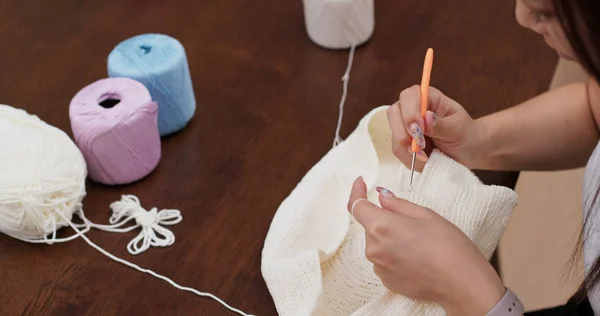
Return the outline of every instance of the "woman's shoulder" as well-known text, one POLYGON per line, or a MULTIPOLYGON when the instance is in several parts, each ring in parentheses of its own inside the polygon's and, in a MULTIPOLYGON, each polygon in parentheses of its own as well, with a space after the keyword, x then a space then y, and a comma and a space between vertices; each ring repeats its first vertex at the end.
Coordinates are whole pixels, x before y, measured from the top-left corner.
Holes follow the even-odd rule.
POLYGON ((594 79, 590 77, 587 81, 587 95, 589 106, 593 116, 597 127, 600 131, 600 86, 598 82, 594 79))
POLYGON ((594 194, 596 190, 600 189, 600 142, 598 142, 589 159, 585 168, 585 171, 583 185, 583 194, 585 199, 589 194, 594 194))

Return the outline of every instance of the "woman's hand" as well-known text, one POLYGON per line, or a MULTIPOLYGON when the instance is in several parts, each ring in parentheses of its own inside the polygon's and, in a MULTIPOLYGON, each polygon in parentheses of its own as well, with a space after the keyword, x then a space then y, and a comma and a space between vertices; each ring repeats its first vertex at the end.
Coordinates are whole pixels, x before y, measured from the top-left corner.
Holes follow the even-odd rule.
MULTIPOLYGON (((410 167, 412 156, 411 145, 413 137, 421 147, 429 152, 435 147, 459 162, 467 166, 473 165, 480 150, 479 145, 485 133, 483 126, 471 118, 464 108, 455 101, 449 98, 433 87, 429 88, 429 97, 428 110, 424 119, 420 113, 420 86, 414 86, 401 92, 399 96, 399 101, 388 108, 387 116, 392 132, 392 146, 394 154, 405 166, 410 167), (429 137, 433 142, 426 142, 424 136, 429 137)), ((417 169, 421 170, 427 157, 423 151, 417 155, 419 162, 417 169)))
POLYGON ((349 210, 366 231, 366 258, 374 264, 374 270, 384 284, 390 291, 416 299, 435 302, 441 305, 449 316, 457 315, 466 316, 479 316, 484 315, 495 306, 505 293, 506 289, 495 271, 471 241, 461 230, 441 216, 431 210, 416 205, 396 197, 389 190, 378 188, 382 209, 365 200, 367 195, 366 183, 360 177, 354 183, 348 206, 349 210))

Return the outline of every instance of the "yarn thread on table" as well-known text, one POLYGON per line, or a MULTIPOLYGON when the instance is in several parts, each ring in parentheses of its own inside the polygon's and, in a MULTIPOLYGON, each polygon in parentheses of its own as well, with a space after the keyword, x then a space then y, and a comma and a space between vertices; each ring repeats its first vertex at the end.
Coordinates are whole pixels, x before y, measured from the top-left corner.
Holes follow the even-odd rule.
POLYGON ((142 208, 136 196, 124 195, 121 200, 110 204, 113 213, 110 219, 110 225, 94 224, 85 217, 82 202, 86 194, 85 185, 87 170, 84 157, 76 145, 65 132, 20 109, 5 105, 0 105, 0 145, 3 149, 0 153, 0 232, 16 239, 31 243, 43 243, 50 244, 69 241, 80 237, 93 248, 113 260, 141 272, 149 274, 172 285, 179 290, 191 292, 202 297, 208 297, 220 303, 227 309, 240 315, 249 315, 230 306, 213 294, 201 292, 189 287, 182 286, 167 277, 112 255, 91 241, 85 234, 92 228, 113 232, 129 232, 141 226, 141 232, 128 246, 128 251, 132 254, 139 254, 151 246, 164 247, 174 244, 175 236, 161 225, 173 225, 183 220, 179 210, 158 210, 154 208, 148 211, 142 208), (69 226, 74 230, 76 234, 63 238, 57 238, 58 229, 69 226), (74 214, 84 222, 80 225, 73 222, 74 214), (135 220, 136 225, 123 227, 130 220, 135 220))
POLYGON ((158 108, 156 103, 152 101, 150 94, 144 85, 132 79, 126 78, 108 78, 99 80, 85 87, 74 96, 70 104, 69 113, 74 138, 86 161, 90 179, 96 182, 109 185, 125 184, 137 181, 145 177, 155 169, 161 157, 161 141, 157 123, 157 116, 158 108))
POLYGON ((128 77, 140 82, 145 85, 150 92, 152 99, 158 103, 158 126, 161 136, 165 136, 181 130, 187 125, 194 115, 196 108, 196 102, 189 67, 185 50, 182 44, 174 38, 161 34, 141 34, 120 42, 109 54, 107 64, 109 77, 128 77))
POLYGON ((371 37, 374 31, 375 24, 374 13, 374 0, 303 0, 304 8, 305 25, 308 36, 314 43, 321 47, 329 49, 350 49, 347 68, 342 78, 343 83, 342 90, 342 96, 340 101, 338 119, 333 142, 333 148, 343 141, 340 135, 345 103, 348 93, 348 89, 349 77, 354 57, 356 47, 366 43, 371 37))

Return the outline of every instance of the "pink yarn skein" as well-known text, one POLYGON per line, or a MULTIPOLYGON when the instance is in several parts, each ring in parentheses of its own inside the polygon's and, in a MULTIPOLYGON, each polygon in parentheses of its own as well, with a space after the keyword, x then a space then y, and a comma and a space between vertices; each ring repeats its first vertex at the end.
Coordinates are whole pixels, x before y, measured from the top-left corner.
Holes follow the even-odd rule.
POLYGON ((161 156, 161 145, 157 122, 158 105, 152 101, 149 91, 144 85, 132 79, 115 77, 99 80, 85 87, 74 96, 70 103, 69 114, 74 138, 86 161, 90 180, 109 185, 124 184, 134 182, 143 178, 152 172, 157 166, 161 156))

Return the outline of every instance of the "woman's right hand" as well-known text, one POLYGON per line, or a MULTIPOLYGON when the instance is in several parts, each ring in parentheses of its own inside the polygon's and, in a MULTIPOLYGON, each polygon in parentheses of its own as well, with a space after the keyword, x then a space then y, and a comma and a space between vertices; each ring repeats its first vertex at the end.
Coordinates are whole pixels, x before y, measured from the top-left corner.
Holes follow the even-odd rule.
MULTIPOLYGON (((486 132, 478 121, 473 120, 467 112, 460 104, 446 96, 441 92, 433 87, 429 87, 429 95, 428 110, 424 118, 420 115, 420 87, 416 85, 402 91, 399 96, 399 101, 389 107, 387 113, 388 121, 392 131, 392 146, 394 154, 405 166, 410 167, 412 159, 411 143, 414 138, 420 146, 430 153, 435 147, 467 167, 474 165, 477 158, 482 137, 486 132), (427 143, 424 136, 429 138, 427 143)), ((421 171, 427 159, 427 154, 422 151, 417 155, 416 169, 421 171)))

